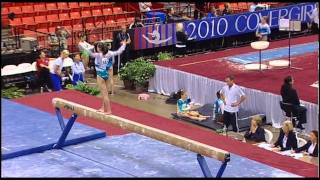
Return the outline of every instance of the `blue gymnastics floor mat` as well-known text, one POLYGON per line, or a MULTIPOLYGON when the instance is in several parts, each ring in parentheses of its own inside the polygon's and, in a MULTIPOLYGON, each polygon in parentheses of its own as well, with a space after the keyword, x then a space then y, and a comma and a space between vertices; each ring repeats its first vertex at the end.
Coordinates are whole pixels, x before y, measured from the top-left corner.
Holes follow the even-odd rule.
MULTIPOLYGON (((10 159, 2 162, 2 177, 63 177, 157 177, 204 177, 196 158, 196 153, 191 152, 175 146, 165 143, 134 133, 124 135, 108 137, 62 148, 62 150, 53 150, 10 159)), ((300 177, 294 174, 286 172, 252 160, 233 154, 231 154, 231 159, 222 177, 300 177)), ((221 162, 211 158, 206 158, 210 171, 214 175, 218 172, 221 162)))
MULTIPOLYGON (((1 99, 2 107, 1 130, 1 145, 2 159, 11 158, 17 156, 24 155, 43 150, 47 150, 51 148, 53 144, 57 143, 62 131, 56 116, 15 102, 3 99, 1 99)), ((66 140, 66 144, 73 144, 98 138, 105 137, 105 132, 99 130, 76 122, 75 123, 66 140)))

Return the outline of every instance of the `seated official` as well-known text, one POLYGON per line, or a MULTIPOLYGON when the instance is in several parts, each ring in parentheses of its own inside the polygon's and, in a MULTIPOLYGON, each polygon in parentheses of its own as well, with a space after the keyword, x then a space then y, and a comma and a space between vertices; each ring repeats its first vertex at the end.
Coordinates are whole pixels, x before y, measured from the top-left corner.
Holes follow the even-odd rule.
MULTIPOLYGON (((273 147, 280 147, 280 151, 291 150, 291 149, 295 150, 298 146, 297 139, 295 132, 293 132, 293 125, 291 121, 284 121, 283 124, 282 128, 280 129, 280 133, 278 138, 276 142, 274 143, 273 147)), ((274 151, 279 151, 279 149, 274 149, 274 151)))
POLYGON ((250 129, 246 132, 244 136, 246 140, 249 140, 257 142, 264 142, 266 141, 265 136, 265 131, 261 126, 262 120, 260 116, 253 116, 251 120, 251 124, 250 129))
POLYGON ((207 118, 211 116, 205 116, 201 115, 198 111, 192 111, 191 108, 190 101, 188 101, 187 97, 187 93, 185 91, 181 91, 181 97, 177 102, 177 113, 178 115, 188 117, 192 119, 201 121, 206 119, 207 118))
POLYGON ((293 112, 292 112, 294 116, 297 116, 298 123, 297 126, 295 121, 293 118, 293 126, 296 127, 300 129, 304 129, 305 128, 301 125, 307 122, 306 111, 307 111, 306 107, 300 105, 300 102, 296 89, 293 88, 293 84, 294 80, 292 76, 288 76, 284 79, 284 83, 281 88, 281 92, 282 100, 284 103, 288 103, 292 104, 293 108, 293 112))
POLYGON ((316 130, 312 130, 314 131, 311 131, 310 135, 310 139, 305 145, 301 147, 296 149, 295 152, 298 153, 303 151, 307 153, 311 156, 316 157, 318 157, 318 131, 316 130))

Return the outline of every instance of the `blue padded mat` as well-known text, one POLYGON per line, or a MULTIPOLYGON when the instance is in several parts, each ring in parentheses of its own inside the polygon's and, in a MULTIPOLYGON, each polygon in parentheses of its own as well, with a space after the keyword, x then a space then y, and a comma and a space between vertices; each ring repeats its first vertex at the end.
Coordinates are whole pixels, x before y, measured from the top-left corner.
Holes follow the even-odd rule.
MULTIPOLYGON (((140 135, 133 133, 124 135, 108 137, 62 148, 62 152, 55 150, 48 151, 7 160, 2 162, 2 176, 7 177, 19 176, 28 177, 32 176, 37 177, 41 176, 48 177, 56 176, 59 177, 63 176, 68 177, 81 176, 86 177, 90 176, 99 177, 131 177, 135 176, 142 177, 204 177, 196 159, 196 154, 187 150, 140 135), (84 158, 79 160, 76 156, 84 158), (85 161, 90 159, 91 163, 85 161)), ((231 159, 222 177, 300 177, 298 176, 240 156, 231 153, 231 159)), ((206 158, 211 173, 215 176, 221 164, 221 162, 211 158, 206 158)))
MULTIPOLYGON (((56 143, 62 132, 58 121, 56 116, 21 104, 12 101, 1 99, 2 107, 1 130, 1 144, 2 156, 10 154, 24 150, 28 150, 36 147, 48 145, 52 143, 56 143)), ((83 125, 79 123, 75 122, 67 138, 67 141, 71 141, 76 139, 80 139, 86 137, 90 137, 94 139, 101 137, 105 137, 105 132, 99 130, 88 126, 83 125)), ((65 124, 67 121, 65 119, 65 124)))
MULTIPOLYGON (((285 47, 281 48, 277 48, 269 50, 267 49, 262 51, 261 56, 261 60, 263 61, 277 59, 287 57, 289 55, 288 47, 285 47)), ((308 43, 296 45, 292 45, 290 49, 291 53, 290 54, 293 58, 293 56, 301 55, 307 53, 313 52, 319 49, 319 42, 311 42, 313 43, 308 43)), ((236 63, 245 64, 259 62, 259 53, 257 50, 256 52, 243 54, 235 56, 230 56, 223 59, 225 59, 236 63)))

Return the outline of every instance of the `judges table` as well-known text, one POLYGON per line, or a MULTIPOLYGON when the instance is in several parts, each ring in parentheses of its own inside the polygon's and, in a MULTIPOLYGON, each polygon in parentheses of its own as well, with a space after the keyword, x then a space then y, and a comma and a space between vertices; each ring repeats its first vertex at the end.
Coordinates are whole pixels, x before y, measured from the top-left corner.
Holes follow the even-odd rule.
MULTIPOLYGON (((289 156, 298 160, 304 161, 304 162, 316 165, 317 166, 319 166, 319 158, 310 156, 306 153, 292 153, 291 150, 287 150, 289 151, 284 151, 274 152, 282 155, 289 156)), ((227 133, 228 137, 230 137, 243 142, 246 143, 254 145, 267 150, 272 151, 271 144, 264 142, 258 143, 254 141, 251 141, 245 140, 244 135, 231 131, 227 133)))

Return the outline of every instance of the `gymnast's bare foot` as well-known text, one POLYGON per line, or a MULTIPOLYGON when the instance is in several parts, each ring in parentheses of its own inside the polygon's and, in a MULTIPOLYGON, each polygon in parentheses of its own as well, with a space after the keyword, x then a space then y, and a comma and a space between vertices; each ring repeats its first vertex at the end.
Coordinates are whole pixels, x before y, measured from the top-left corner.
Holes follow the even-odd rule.
POLYGON ((100 112, 104 112, 104 108, 102 106, 101 108, 96 111, 100 112))
POLYGON ((105 115, 111 115, 112 114, 111 110, 110 112, 104 112, 105 115))

